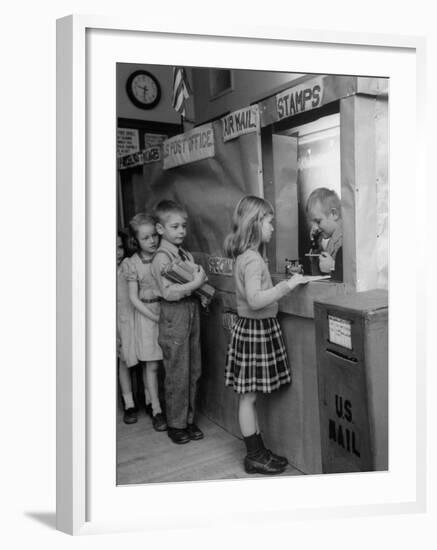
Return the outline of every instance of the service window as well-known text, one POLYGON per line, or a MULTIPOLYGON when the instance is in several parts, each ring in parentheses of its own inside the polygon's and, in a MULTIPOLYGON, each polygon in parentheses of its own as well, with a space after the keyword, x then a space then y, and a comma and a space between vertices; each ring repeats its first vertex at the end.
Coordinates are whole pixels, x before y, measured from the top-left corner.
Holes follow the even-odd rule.
MULTIPOLYGON (((307 215, 306 207, 309 196, 315 189, 324 187, 334 191, 341 200, 340 128, 340 113, 336 112, 307 121, 302 121, 297 125, 290 119, 287 127, 277 125, 273 125, 271 138, 272 150, 272 182, 274 190, 266 193, 266 198, 274 198, 276 217, 276 238, 273 262, 278 273, 284 272, 286 260, 295 260, 303 266, 305 273, 311 274, 317 271, 319 258, 308 256, 312 246, 310 234, 312 225, 307 215)), ((318 238, 318 245, 323 249, 327 248, 328 239, 318 238)), ((337 279, 342 279, 342 273, 337 271, 337 279)))

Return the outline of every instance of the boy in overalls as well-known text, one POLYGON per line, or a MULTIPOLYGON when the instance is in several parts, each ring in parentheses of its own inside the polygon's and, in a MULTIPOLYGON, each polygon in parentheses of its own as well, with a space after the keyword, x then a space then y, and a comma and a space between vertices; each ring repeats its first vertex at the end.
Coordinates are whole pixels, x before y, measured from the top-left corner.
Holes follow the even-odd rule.
POLYGON ((168 435, 175 444, 182 444, 203 438, 203 432, 194 424, 195 407, 198 383, 201 371, 199 299, 191 294, 207 280, 203 267, 194 265, 193 256, 182 247, 186 234, 187 213, 181 205, 173 201, 163 200, 156 206, 155 213, 158 220, 156 227, 161 237, 161 242, 152 262, 152 273, 159 287, 161 298, 161 304, 159 326, 159 344, 163 352, 163 362, 165 373, 164 382, 168 435), (176 284, 169 281, 162 275, 163 269, 174 260, 179 258, 191 263, 196 267, 193 280, 183 284, 176 284))

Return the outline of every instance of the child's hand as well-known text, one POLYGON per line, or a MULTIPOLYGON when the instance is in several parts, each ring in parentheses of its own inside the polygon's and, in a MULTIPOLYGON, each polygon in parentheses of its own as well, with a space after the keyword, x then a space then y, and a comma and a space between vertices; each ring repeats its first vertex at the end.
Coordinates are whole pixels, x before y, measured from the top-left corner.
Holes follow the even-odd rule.
POLYGON ((207 297, 202 295, 200 298, 200 301, 203 308, 207 308, 209 304, 209 301, 207 297))
POLYGON ((308 283, 311 279, 311 277, 306 276, 299 274, 295 274, 287 280, 287 284, 291 290, 292 289, 293 289, 299 285, 303 285, 308 283))
POLYGON ((199 288, 207 279, 207 277, 205 272, 202 266, 198 266, 197 265, 198 269, 194 274, 193 281, 199 288))
POLYGON ((335 267, 335 262, 331 255, 330 255, 326 252, 322 252, 319 259, 319 268, 322 273, 330 273, 335 267))
POLYGON ((312 226, 310 230, 310 240, 316 240, 320 234, 320 230, 317 227, 313 226, 312 226))

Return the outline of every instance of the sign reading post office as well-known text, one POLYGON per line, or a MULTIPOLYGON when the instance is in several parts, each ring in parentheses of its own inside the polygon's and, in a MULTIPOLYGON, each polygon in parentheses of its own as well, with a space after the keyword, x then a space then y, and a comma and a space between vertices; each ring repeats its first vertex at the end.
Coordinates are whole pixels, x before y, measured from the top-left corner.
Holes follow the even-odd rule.
POLYGON ((173 137, 163 142, 163 169, 167 169, 208 158, 214 157, 215 151, 214 134, 212 124, 205 124, 187 132, 173 137))

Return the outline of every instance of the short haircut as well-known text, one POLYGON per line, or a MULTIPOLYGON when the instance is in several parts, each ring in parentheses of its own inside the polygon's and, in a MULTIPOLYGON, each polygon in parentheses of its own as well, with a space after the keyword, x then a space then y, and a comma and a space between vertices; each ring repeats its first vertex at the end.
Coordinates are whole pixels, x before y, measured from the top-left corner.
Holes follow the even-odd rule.
POLYGON ((167 222, 170 215, 173 214, 179 214, 185 217, 188 217, 187 211, 181 204, 176 202, 172 200, 162 200, 155 206, 154 213, 157 219, 157 221, 163 225, 167 222))
POLYGON ((322 187, 321 187, 314 190, 310 195, 307 201, 306 210, 308 214, 316 203, 320 203, 325 213, 328 214, 331 210, 335 209, 339 217, 341 217, 341 202, 336 192, 332 190, 322 187))

